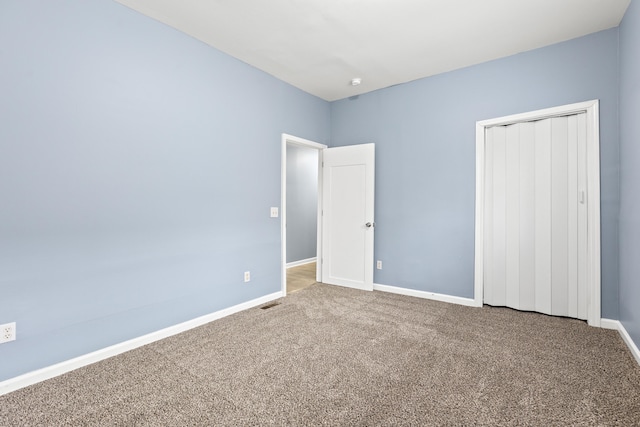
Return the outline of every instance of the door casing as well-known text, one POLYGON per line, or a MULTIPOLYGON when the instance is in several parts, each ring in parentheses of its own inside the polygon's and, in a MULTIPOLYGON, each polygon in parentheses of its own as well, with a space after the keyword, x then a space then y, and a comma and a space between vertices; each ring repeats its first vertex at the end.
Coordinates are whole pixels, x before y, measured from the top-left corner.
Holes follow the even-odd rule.
POLYGON ((484 282, 484 247, 485 147, 486 128, 493 126, 506 125, 580 113, 585 112, 587 116, 587 217, 587 251, 588 255, 587 290, 588 296, 587 321, 589 325, 599 327, 601 323, 601 248, 600 225, 600 183, 599 100, 592 100, 583 102, 476 122, 476 201, 475 224, 475 259, 474 290, 474 305, 479 307, 483 305, 484 282))

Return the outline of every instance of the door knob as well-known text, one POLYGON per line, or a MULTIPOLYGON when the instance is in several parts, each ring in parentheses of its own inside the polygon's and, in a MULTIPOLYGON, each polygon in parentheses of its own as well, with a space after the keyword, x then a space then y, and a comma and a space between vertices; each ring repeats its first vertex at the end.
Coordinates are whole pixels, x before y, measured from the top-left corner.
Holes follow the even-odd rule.
POLYGON ((376 224, 374 223, 368 222, 364 225, 368 228, 370 228, 374 226, 376 224))

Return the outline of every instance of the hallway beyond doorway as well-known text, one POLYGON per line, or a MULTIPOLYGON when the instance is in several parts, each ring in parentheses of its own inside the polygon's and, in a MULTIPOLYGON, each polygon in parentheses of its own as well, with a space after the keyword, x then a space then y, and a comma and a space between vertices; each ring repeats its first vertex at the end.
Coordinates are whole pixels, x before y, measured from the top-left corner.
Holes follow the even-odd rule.
POLYGON ((316 282, 316 262, 306 264, 289 268, 287 270, 287 295, 292 293, 308 287, 316 282))

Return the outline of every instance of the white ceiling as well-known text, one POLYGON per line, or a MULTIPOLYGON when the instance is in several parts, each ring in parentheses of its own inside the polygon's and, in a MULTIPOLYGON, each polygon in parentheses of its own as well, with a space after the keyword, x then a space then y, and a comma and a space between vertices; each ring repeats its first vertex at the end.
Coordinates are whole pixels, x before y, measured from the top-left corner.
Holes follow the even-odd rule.
POLYGON ((530 50, 617 26, 620 22, 631 0, 115 0, 129 7, 188 34, 222 51, 320 98, 331 101, 530 50), (356 77, 362 78, 361 86, 350 86, 350 80, 356 77))

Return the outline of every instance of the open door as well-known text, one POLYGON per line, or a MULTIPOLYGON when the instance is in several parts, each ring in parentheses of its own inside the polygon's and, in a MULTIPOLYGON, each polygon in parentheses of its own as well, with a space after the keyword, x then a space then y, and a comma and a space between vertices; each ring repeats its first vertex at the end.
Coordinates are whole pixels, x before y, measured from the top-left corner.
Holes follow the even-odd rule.
POLYGON ((323 238, 322 253, 322 283, 344 286, 365 290, 373 290, 374 254, 373 250, 374 236, 374 174, 375 155, 374 144, 357 145, 323 149, 322 190, 323 194, 322 231, 323 238))

